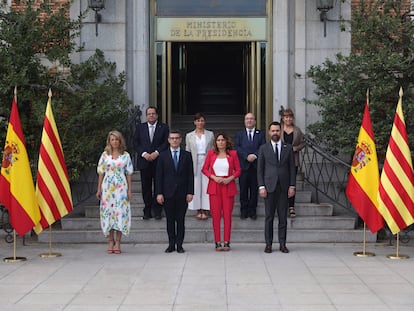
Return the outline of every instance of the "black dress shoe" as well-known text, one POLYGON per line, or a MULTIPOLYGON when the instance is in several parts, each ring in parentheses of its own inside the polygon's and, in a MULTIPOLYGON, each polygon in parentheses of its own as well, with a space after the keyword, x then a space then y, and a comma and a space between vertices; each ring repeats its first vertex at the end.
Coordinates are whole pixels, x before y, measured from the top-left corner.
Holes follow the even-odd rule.
POLYGON ((285 246, 280 246, 280 251, 283 253, 289 253, 289 249, 285 246))
POLYGON ((169 246, 165 251, 165 253, 171 253, 175 251, 175 247, 171 246, 169 246))
POLYGON ((162 216, 160 215, 156 215, 154 218, 157 220, 161 220, 162 218, 162 216))
POLYGON ((250 216, 250 217, 252 220, 256 220, 257 219, 257 215, 255 214, 253 215, 250 216))
POLYGON ((267 253, 272 253, 272 246, 270 245, 266 245, 264 252, 267 253))
POLYGON ((144 220, 148 220, 152 218, 152 216, 150 215, 145 215, 141 218, 144 220))
POLYGON ((243 214, 241 214, 240 217, 240 219, 244 220, 247 219, 247 215, 243 214))
POLYGON ((185 253, 185 251, 182 246, 181 247, 177 247, 177 253, 185 253))

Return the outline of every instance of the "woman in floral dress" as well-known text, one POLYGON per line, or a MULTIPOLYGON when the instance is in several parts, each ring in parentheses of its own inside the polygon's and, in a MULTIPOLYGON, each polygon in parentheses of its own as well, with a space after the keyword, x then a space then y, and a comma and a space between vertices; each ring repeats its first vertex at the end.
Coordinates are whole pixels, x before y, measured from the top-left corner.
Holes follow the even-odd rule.
POLYGON ((131 221, 130 202, 132 195, 131 188, 133 168, 131 157, 126 150, 125 140, 121 133, 117 131, 112 131, 108 133, 106 147, 99 160, 97 169, 98 177, 98 184, 96 196, 100 201, 100 215, 101 227, 104 234, 109 240, 107 254, 121 254, 120 244, 122 234, 129 235, 131 221))

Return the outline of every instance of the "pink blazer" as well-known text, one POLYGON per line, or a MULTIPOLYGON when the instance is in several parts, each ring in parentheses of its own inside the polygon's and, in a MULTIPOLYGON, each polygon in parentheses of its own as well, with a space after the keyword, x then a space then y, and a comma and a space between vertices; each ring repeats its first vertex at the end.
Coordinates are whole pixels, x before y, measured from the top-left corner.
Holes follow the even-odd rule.
MULTIPOLYGON (((206 157, 202 170, 202 173, 208 177, 209 181, 207 189, 207 194, 217 194, 217 187, 223 187, 222 191, 226 192, 228 196, 235 196, 237 193, 237 188, 235 180, 231 181, 229 184, 225 185, 216 183, 214 180, 210 179, 210 176, 215 174, 213 167, 214 163, 217 158, 217 154, 213 150, 209 150, 206 157)), ((227 157, 229 164, 229 169, 228 176, 234 175, 235 179, 239 177, 241 173, 241 170, 237 152, 236 150, 230 150, 229 156, 228 154, 227 157)))

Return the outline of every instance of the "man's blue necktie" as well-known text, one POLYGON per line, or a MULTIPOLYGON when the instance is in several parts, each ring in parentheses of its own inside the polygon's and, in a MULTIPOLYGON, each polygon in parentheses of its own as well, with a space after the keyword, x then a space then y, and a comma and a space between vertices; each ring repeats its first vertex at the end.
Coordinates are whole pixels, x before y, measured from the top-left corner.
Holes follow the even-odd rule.
POLYGON ((178 151, 176 150, 172 151, 174 152, 174 156, 173 157, 175 169, 176 171, 178 168, 178 151))

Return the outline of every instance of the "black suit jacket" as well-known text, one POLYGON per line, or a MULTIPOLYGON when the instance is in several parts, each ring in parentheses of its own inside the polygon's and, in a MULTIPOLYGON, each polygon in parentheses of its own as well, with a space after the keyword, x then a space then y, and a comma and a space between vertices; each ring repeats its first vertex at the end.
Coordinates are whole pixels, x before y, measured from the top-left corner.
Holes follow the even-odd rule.
POLYGON ((155 195, 162 194, 165 199, 184 197, 188 194, 194 194, 194 180, 193 165, 191 153, 180 148, 180 153, 178 165, 178 170, 175 170, 174 164, 170 148, 162 152, 159 157, 156 169, 155 188, 155 195))
POLYGON ((278 181, 283 191, 287 191, 290 186, 295 186, 296 182, 296 173, 294 157, 292 146, 288 144, 282 143, 281 150, 280 160, 278 163, 271 142, 268 142, 260 147, 259 151, 257 169, 258 187, 265 186, 267 192, 275 192, 278 181))
POLYGON ((149 135, 149 131, 147 122, 145 122, 137 125, 134 137, 134 147, 137 153, 137 170, 145 169, 148 165, 148 161, 143 158, 142 155, 144 152, 151 153, 157 151, 160 153, 168 148, 169 144, 168 143, 169 128, 168 125, 160 122, 157 122, 152 143, 151 143, 149 135))
POLYGON ((252 164, 255 168, 257 165, 257 161, 251 162, 247 161, 247 156, 250 154, 254 154, 258 157, 258 151, 260 146, 266 143, 265 136, 264 132, 260 130, 255 129, 253 137, 253 142, 250 142, 248 138, 246 128, 244 130, 237 132, 235 136, 235 141, 234 146, 237 151, 241 168, 243 170, 248 170, 252 164))

